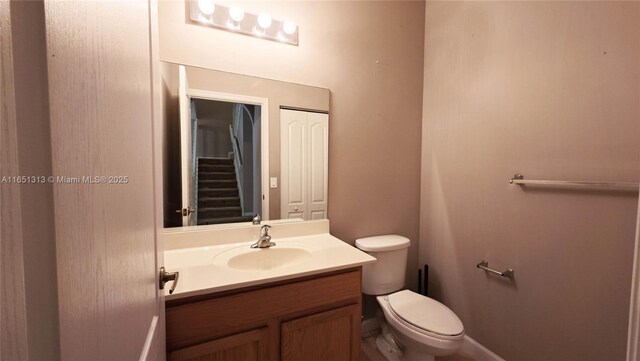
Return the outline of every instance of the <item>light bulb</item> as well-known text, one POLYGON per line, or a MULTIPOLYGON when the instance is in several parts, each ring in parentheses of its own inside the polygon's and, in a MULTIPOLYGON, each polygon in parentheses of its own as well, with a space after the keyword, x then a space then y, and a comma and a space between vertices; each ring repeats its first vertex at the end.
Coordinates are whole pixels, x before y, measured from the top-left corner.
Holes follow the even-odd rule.
POLYGON ((294 34, 296 32, 297 28, 296 24, 294 22, 290 21, 285 21, 283 24, 283 30, 285 34, 290 35, 294 34))
POLYGON ((263 29, 267 29, 271 26, 272 22, 272 19, 270 15, 266 13, 262 13, 264 14, 260 14, 257 19, 258 25, 263 29))
POLYGON ((229 15, 232 20, 236 22, 239 22, 243 20, 245 15, 244 10, 238 7, 233 7, 229 8, 229 15))
POLYGON ((213 14, 215 10, 215 5, 212 0, 198 0, 197 4, 200 11, 205 15, 209 16, 213 14))

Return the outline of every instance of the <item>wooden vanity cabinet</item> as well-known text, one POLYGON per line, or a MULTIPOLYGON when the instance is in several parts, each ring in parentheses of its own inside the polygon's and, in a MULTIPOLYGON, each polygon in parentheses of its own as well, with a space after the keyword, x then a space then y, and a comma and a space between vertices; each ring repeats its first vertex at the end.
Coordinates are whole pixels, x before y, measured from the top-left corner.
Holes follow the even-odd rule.
POLYGON ((360 361, 361 269, 355 268, 336 272, 328 273, 236 290, 167 301, 166 305, 167 359, 179 361, 195 360, 202 361, 274 361, 278 360, 295 361, 360 361))
POLYGON ((223 360, 227 361, 236 360, 254 361, 265 360, 269 360, 269 336, 268 338, 269 331, 267 327, 240 333, 196 345, 173 351, 168 354, 168 359, 177 361, 198 360, 223 360))
POLYGON ((360 308, 355 305, 349 305, 282 323, 281 328, 281 359, 285 361, 305 360, 312 361, 322 361, 326 360, 339 361, 347 361, 354 360, 354 355, 359 361, 360 335, 360 308))

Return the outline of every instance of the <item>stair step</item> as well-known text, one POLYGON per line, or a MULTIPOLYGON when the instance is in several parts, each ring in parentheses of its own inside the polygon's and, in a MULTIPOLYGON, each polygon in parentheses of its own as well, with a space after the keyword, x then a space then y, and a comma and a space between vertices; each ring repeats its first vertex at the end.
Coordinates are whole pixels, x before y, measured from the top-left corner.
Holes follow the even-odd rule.
POLYGON ((198 217, 198 221, 197 224, 200 225, 214 224, 229 223, 244 222, 248 222, 252 220, 252 216, 241 216, 237 217, 225 217, 217 218, 213 217, 209 218, 202 218, 198 217))
POLYGON ((225 189, 232 188, 236 188, 237 184, 236 180, 198 180, 198 188, 200 189, 205 188, 203 189, 211 188, 218 189, 222 188, 225 189))
POLYGON ((216 207, 231 206, 240 207, 240 197, 199 197, 198 202, 198 207, 201 208, 216 207))
POLYGON ((236 180, 235 172, 199 172, 198 175, 198 180, 236 180))
POLYGON ((239 193, 238 188, 234 187, 232 188, 228 188, 206 189, 198 189, 198 197, 206 198, 219 197, 239 197, 239 193))
POLYGON ((232 165, 213 165, 199 164, 198 167, 198 171, 201 172, 214 172, 235 173, 235 167, 232 165))
POLYGON ((241 207, 239 206, 235 207, 210 207, 200 208, 199 211, 201 213, 211 212, 222 211, 241 211, 241 207))
POLYGON ((234 160, 231 158, 198 158, 198 164, 201 165, 233 165, 234 160))
POLYGON ((198 218, 202 217, 205 218, 210 218, 231 217, 242 216, 242 212, 241 207, 223 207, 201 208, 198 209, 198 218))

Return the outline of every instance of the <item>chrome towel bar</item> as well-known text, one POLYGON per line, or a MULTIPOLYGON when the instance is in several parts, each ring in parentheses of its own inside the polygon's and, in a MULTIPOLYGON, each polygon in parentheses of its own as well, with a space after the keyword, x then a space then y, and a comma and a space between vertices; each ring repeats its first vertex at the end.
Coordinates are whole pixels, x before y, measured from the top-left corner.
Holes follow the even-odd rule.
POLYGON ((504 277, 512 279, 514 278, 514 270, 510 268, 503 272, 498 271, 488 267, 488 261, 484 260, 481 261, 481 262, 477 264, 477 268, 479 268, 491 273, 504 277))
POLYGON ((533 185, 554 186, 571 187, 602 188, 629 190, 639 191, 639 183, 623 182, 604 182, 582 181, 566 181, 544 180, 525 180, 523 175, 519 174, 515 174, 508 182, 512 184, 525 185, 529 184, 533 185))

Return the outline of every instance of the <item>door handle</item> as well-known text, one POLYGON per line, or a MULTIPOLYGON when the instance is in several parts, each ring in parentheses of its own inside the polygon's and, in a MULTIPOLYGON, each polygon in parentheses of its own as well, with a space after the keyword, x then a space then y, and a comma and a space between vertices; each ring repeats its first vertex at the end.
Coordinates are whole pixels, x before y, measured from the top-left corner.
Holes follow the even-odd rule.
POLYGON ((159 276, 159 288, 163 290, 166 283, 171 281, 173 282, 169 292, 171 295, 175 290, 175 289, 178 283, 179 276, 179 272, 166 272, 165 267, 161 267, 160 269, 159 276))
POLYGON ((182 216, 189 216, 190 214, 195 212, 195 209, 191 207, 187 207, 189 208, 185 208, 176 210, 176 213, 182 214, 182 216))

